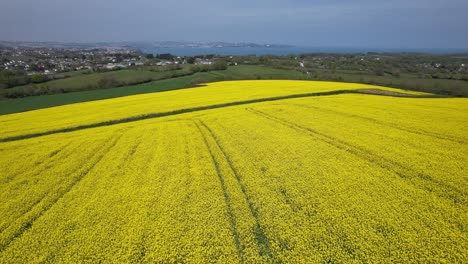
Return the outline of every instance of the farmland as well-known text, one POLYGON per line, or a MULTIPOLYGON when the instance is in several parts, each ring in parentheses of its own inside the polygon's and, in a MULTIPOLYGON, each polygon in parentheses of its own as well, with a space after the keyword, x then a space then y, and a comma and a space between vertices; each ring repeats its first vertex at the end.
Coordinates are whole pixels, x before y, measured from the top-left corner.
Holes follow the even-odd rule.
MULTIPOLYGON (((66 93, 46 95, 12 99, 5 99, 0 96, 0 114, 7 114, 75 103, 132 95, 165 91, 193 87, 200 83, 228 80, 261 79, 302 79, 305 77, 304 73, 292 70, 276 69, 275 68, 250 65, 242 65, 234 67, 230 67, 226 70, 222 71, 200 72, 190 74, 190 69, 184 68, 184 69, 162 72, 151 72, 143 70, 125 70, 73 77, 66 79, 48 82, 40 85, 53 87, 71 91, 66 93), (96 89, 99 84, 99 80, 108 75, 112 76, 120 82, 136 83, 140 79, 150 78, 159 80, 144 84, 102 89, 96 89)), ((23 87, 16 87, 8 90, 21 89, 23 87)))
MULTIPOLYGON (((177 70, 161 72, 156 72, 145 70, 124 70, 112 71, 101 73, 91 73, 78 75, 51 81, 41 84, 37 84, 37 89, 43 89, 47 87, 49 89, 62 89, 67 92, 71 92, 85 90, 98 89, 101 84, 99 83, 106 78, 121 84, 120 86, 126 86, 130 84, 148 82, 154 80, 165 79, 169 78, 173 75, 182 75, 191 73, 186 69, 179 69, 177 70)), ((27 86, 18 86, 12 89, 23 89, 27 86)), ((107 87, 100 87, 103 88, 109 88, 107 87)))
POLYGON ((429 94, 361 84, 297 81, 233 81, 212 83, 202 87, 129 96, 75 104, 0 116, 0 167, 0 263, 72 262, 199 263, 353 263, 467 262, 468 121, 468 100, 464 98, 430 98, 429 94))
MULTIPOLYGON (((94 125, 137 119, 159 114, 166 115, 180 111, 188 111, 202 107, 216 107, 224 104, 248 102, 252 100, 266 100, 270 98, 294 96, 307 96, 322 93, 335 93, 354 90, 379 88, 388 91, 401 91, 396 89, 360 84, 324 82, 296 81, 279 81, 237 81, 214 83, 208 84, 202 88, 186 89, 162 93, 154 93, 146 95, 138 95, 118 98, 96 102, 88 102, 63 106, 59 108, 50 108, 27 112, 0 116, 0 121, 6 127, 0 136, 0 140, 11 138, 77 128, 81 126, 94 125), (191 98, 189 100, 180 98, 191 98)), ((424 93, 410 91, 402 91, 406 94, 425 95, 424 93)))

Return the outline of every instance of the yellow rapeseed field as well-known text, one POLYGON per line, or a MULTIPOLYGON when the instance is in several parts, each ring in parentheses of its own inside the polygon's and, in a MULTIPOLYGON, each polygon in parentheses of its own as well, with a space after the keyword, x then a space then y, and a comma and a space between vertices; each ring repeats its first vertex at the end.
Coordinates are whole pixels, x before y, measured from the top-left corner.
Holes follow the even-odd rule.
MULTIPOLYGON (((0 143, 0 263, 97 263, 364 263, 468 263, 468 98, 406 98, 377 95, 346 93, 229 105, 117 124, 78 129, 71 132, 52 132, 61 129, 148 114, 256 99, 320 92, 377 88, 357 84, 287 81, 243 81, 214 83, 202 88, 118 98, 0 116, 1 138, 31 135, 0 143), (41 135, 32 134, 48 131, 52 133, 41 135)), ((394 89, 379 87, 388 91, 422 95, 394 89)))
POLYGON ((309 93, 330 92, 340 90, 350 90, 380 88, 385 90, 416 94, 422 93, 361 84, 325 82, 299 81, 231 81, 227 82, 210 83, 201 88, 185 89, 167 92, 129 96, 92 102, 79 103, 26 112, 0 116, 0 139, 11 137, 79 126, 157 113, 164 113, 183 109, 256 99, 260 99, 309 93))

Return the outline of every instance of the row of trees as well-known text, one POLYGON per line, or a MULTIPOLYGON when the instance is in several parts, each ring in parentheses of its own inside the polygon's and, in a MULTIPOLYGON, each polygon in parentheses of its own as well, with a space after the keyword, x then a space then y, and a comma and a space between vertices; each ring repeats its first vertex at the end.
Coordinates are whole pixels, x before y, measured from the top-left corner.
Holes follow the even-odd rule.
POLYGON ((20 86, 32 83, 41 83, 49 81, 50 79, 52 79, 45 75, 40 74, 28 75, 24 73, 20 72, 14 72, 7 70, 2 70, 4 71, 0 71, 0 89, 5 89, 17 86, 20 86))

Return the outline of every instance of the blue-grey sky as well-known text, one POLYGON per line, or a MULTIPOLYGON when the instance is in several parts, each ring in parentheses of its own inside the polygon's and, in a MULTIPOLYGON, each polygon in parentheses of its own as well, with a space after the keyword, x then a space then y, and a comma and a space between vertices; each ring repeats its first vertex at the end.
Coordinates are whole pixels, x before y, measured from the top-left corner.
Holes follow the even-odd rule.
POLYGON ((291 0, 135 0, 0 0, 0 40, 83 42, 110 41, 164 41, 168 40, 206 42, 211 41, 273 43, 312 46, 394 48, 468 48, 468 0, 291 0))

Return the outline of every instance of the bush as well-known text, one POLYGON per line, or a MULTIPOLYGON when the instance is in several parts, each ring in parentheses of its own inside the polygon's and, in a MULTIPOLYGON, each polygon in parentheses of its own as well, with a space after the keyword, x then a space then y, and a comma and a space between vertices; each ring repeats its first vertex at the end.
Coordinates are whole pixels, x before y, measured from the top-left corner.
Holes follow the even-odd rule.
POLYGON ((192 80, 188 83, 187 87, 193 87, 203 83, 207 83, 208 81, 206 79, 202 78, 196 78, 192 80))
POLYGON ((45 82, 49 80, 47 76, 40 74, 35 74, 31 76, 31 82, 34 83, 40 83, 45 82))
POLYGON ((105 74, 98 82, 98 86, 101 88, 108 88, 117 86, 119 83, 115 78, 114 76, 109 74, 105 74))
POLYGON ((207 72, 211 69, 206 65, 198 65, 190 67, 190 70, 193 72, 207 72))
POLYGON ((374 74, 378 76, 384 76, 385 74, 384 70, 381 68, 377 68, 376 70, 375 68, 374 74))
POLYGON ((187 59, 187 63, 190 64, 194 64, 195 62, 195 57, 190 57, 188 58, 187 59))
POLYGON ((227 69, 227 65, 226 61, 222 60, 218 60, 214 62, 212 66, 211 64, 211 69, 214 70, 225 70, 227 69))

